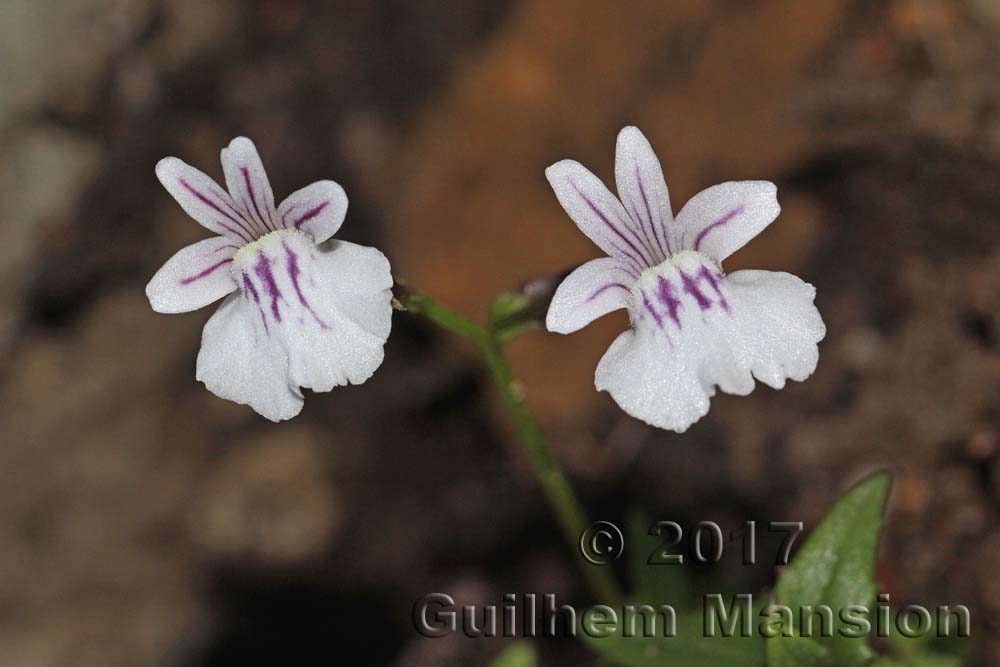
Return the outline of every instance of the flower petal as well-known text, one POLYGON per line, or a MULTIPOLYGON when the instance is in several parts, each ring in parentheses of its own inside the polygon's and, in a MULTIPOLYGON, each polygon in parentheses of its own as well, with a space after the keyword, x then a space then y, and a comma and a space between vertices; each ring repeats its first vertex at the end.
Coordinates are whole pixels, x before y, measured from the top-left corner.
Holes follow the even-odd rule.
POLYGON ((266 173, 254 143, 247 137, 238 137, 230 142, 229 146, 221 150, 221 159, 228 189, 232 198, 236 204, 254 224, 260 235, 277 229, 273 193, 266 173))
POLYGON ((576 331, 598 318, 614 310, 626 307, 631 285, 639 277, 620 260, 615 258, 600 258, 588 262, 578 267, 564 279, 557 289, 548 310, 546 324, 549 331, 566 334, 576 331))
POLYGON ((780 209, 776 196, 776 185, 767 181, 726 182, 707 189, 693 197, 682 209, 676 219, 682 249, 693 250, 703 253, 717 261, 721 262, 757 235, 778 216, 780 209))
POLYGON ((322 243, 334 235, 339 229, 345 217, 348 204, 346 195, 342 187, 333 181, 326 180, 314 183, 293 193, 280 204, 277 213, 278 224, 283 228, 301 230, 310 234, 316 243, 322 243))
POLYGON ((202 345, 198 355, 196 377, 212 392, 221 398, 248 405, 261 415, 273 421, 289 419, 300 413, 303 402, 302 394, 288 383, 288 358, 280 340, 266 335, 255 309, 249 308, 243 294, 236 293, 229 296, 206 324, 203 332, 202 345))
POLYGON ((155 169, 158 179, 181 206, 185 212, 200 224, 214 233, 244 243, 250 242, 258 236, 257 231, 254 227, 235 206, 231 198, 214 180, 195 168, 174 157, 168 157, 159 161, 155 169))
POLYGON ((634 328, 619 335, 599 363, 594 379, 598 389, 608 391, 626 412, 655 426, 682 432, 707 413, 716 386, 728 393, 743 395, 752 392, 755 378, 775 388, 782 388, 786 379, 803 380, 813 372, 818 360, 817 342, 825 336, 825 326, 813 303, 815 288, 790 274, 761 271, 741 271, 724 278, 717 274, 695 272, 693 266, 680 266, 675 274, 668 270, 658 276, 645 277, 635 289, 633 318, 634 328))
POLYGON ((176 313, 193 311, 215 301, 238 288, 229 270, 233 257, 239 246, 227 237, 213 237, 185 247, 168 260, 154 276, 146 287, 146 294, 154 311, 162 313, 176 313))
POLYGON ((618 192, 622 203, 643 234, 647 246, 656 253, 655 259, 659 263, 673 254, 669 232, 673 217, 670 205, 669 194, 660 163, 647 139, 638 128, 630 126, 620 132, 617 139, 615 174, 618 192))
POLYGON ((233 313, 219 319, 213 330, 207 325, 197 375, 216 395, 250 405, 264 416, 274 420, 289 418, 298 412, 302 386, 321 393, 339 385, 364 383, 383 361, 383 347, 391 328, 391 277, 388 260, 378 250, 336 240, 317 247, 308 235, 300 231, 282 230, 238 252, 233 269, 241 289, 233 313), (252 371, 239 368, 240 364, 261 367, 252 371), (220 339, 233 338, 230 342, 218 343, 210 334, 220 339))
POLYGON ((302 280, 302 297, 314 305, 315 312, 328 326, 323 328, 306 321, 290 339, 290 375, 292 383, 318 391, 328 391, 335 386, 364 383, 381 364, 384 355, 383 348, 391 329, 392 301, 392 280, 388 259, 376 249, 342 241, 332 241, 319 248, 314 258, 303 257, 302 275, 315 274, 315 285, 302 280))
POLYGON ((562 207, 585 235, 610 256, 620 258, 638 272, 656 264, 654 252, 650 248, 636 222, 631 219, 618 200, 597 177, 579 163, 571 160, 563 160, 547 168, 546 175, 562 207))

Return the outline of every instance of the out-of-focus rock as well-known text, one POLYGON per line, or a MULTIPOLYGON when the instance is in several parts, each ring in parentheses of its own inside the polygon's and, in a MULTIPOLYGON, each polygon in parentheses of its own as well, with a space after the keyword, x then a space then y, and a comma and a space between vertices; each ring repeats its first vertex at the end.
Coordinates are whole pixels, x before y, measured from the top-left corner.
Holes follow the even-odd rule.
POLYGON ((242 561, 261 566, 286 566, 317 557, 330 547, 343 518, 341 503, 331 483, 320 439, 310 429, 289 425, 284 428, 272 427, 265 434, 250 440, 234 443, 209 479, 205 481, 190 509, 189 529, 196 544, 214 559, 242 561))
POLYGON ((33 0, 9 0, 0 11, 0 78, 3 82, 3 94, 0 98, 0 128, 14 117, 40 104, 55 103, 75 111, 84 108, 93 101, 99 90, 95 84, 111 57, 117 54, 140 33, 151 15, 152 3, 148 0, 75 0, 71 2, 40 2, 33 0))
POLYGON ((92 181, 99 167, 103 153, 98 143, 88 137, 47 125, 37 125, 3 138, 0 134, 0 144, 5 146, 3 163, 0 167, 0 198, 7 203, 4 220, 0 225, 0 354, 5 349, 19 320, 23 305, 21 299, 34 274, 33 261, 43 249, 42 245, 47 237, 54 237, 74 223, 73 213, 82 193, 92 181))

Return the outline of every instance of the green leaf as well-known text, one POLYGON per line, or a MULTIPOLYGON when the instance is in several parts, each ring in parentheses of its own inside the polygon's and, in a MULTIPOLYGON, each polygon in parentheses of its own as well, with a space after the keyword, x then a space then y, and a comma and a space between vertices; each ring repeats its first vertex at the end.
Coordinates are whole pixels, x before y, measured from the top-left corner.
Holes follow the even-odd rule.
POLYGON ((645 512, 635 509, 627 513, 625 522, 626 532, 626 551, 628 559, 628 572, 634 588, 634 598, 641 602, 653 605, 669 604, 678 609, 685 608, 692 599, 689 571, 685 565, 672 563, 652 564, 648 562, 650 555, 662 547, 664 539, 648 532, 653 522, 645 512))
POLYGON ((902 659, 890 658, 886 657, 880 658, 869 664, 869 667, 961 667, 962 661, 958 656, 947 655, 938 653, 921 653, 902 659))
POLYGON ((827 667, 831 665, 830 661, 829 650, 817 641, 808 637, 795 636, 787 637, 780 636, 767 640, 767 667, 827 667))
POLYGON ((657 636, 646 637, 639 633, 631 637, 624 636, 621 631, 606 637, 595 637, 585 632, 579 634, 591 649, 614 664, 629 667, 765 667, 765 650, 764 641, 754 626, 755 614, 751 612, 752 631, 748 637, 743 635, 709 637, 705 636, 702 612, 678 615, 676 636, 669 637, 657 636))
POLYGON ((514 643, 503 651, 491 664, 491 667, 536 667, 537 663, 537 653, 535 647, 531 642, 525 640, 521 640, 514 643))
POLYGON ((840 618, 840 613, 852 605, 870 608, 876 596, 875 561, 879 538, 883 527, 885 507, 891 482, 889 474, 881 473, 868 478, 857 485, 840 500, 808 539, 791 564, 781 575, 776 588, 776 601, 793 609, 795 620, 800 618, 799 610, 807 605, 815 608, 825 605, 833 611, 834 626, 831 638, 817 638, 830 649, 832 663, 840 667, 862 667, 874 656, 866 637, 852 638, 842 636, 838 630, 848 627, 840 618))

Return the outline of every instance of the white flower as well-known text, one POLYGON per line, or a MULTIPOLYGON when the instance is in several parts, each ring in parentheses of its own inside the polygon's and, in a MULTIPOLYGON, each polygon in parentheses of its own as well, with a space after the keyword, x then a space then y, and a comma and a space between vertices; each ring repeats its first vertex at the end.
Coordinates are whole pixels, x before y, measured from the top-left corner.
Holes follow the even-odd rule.
POLYGON ((564 209, 582 231, 608 255, 577 267, 560 285, 548 310, 547 329, 568 334, 613 310, 626 308, 632 327, 618 336, 598 364, 595 379, 597 390, 607 390, 626 412, 655 426, 682 432, 707 413, 716 386, 728 393, 747 395, 754 389, 754 378, 780 389, 787 378, 802 381, 814 371, 818 360, 817 343, 825 336, 825 325, 813 303, 815 288, 789 273, 750 270, 724 275, 720 263, 768 226, 779 214, 775 184, 764 181, 729 182, 709 188, 692 198, 674 219, 661 167, 646 138, 637 128, 627 127, 618 135, 615 172, 620 201, 592 173, 575 161, 564 160, 548 168, 546 175, 564 209))
POLYGON ((241 136, 220 153, 229 193, 209 177, 174 157, 163 159, 155 166, 158 179, 191 217, 218 236, 188 246, 169 259, 147 285, 146 293, 154 310, 163 313, 189 312, 226 297, 204 328, 196 375, 215 395, 249 406, 273 421, 292 418, 302 409, 301 387, 324 393, 336 386, 366 381, 383 361, 383 346, 391 330, 391 279, 389 263, 379 250, 332 239, 344 220, 348 201, 342 188, 333 181, 319 181, 292 194, 275 209, 271 187, 253 142, 241 136))

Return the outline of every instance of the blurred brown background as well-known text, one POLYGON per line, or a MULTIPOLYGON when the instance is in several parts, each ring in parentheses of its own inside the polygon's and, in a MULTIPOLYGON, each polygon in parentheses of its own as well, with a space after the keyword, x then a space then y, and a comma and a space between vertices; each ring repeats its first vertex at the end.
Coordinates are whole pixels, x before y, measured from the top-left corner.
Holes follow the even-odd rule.
MULTIPOLYGON (((172 154, 220 178, 219 149, 239 133, 257 141, 278 199, 311 181, 330 177, 344 185, 352 202, 340 238, 382 247, 398 275, 476 315, 497 291, 599 255, 562 212, 542 175, 545 165, 573 157, 611 181, 615 134, 626 123, 643 127, 663 162, 676 211, 695 191, 727 179, 774 179, 784 209, 779 221, 726 265, 790 270, 816 286, 829 331, 814 378, 778 393, 761 387, 749 398, 716 397, 711 414, 683 436, 647 429, 593 390, 594 365, 625 320, 614 315, 569 338, 531 332, 511 346, 519 372, 595 518, 617 518, 630 506, 679 521, 818 520, 848 483, 878 466, 897 473, 879 578, 895 604, 965 604, 972 608, 979 664, 1000 666, 1000 452, 1000 333, 1000 4, 993 0, 673 0, 669 2, 464 1, 1 0, 0 5, 0 196, 5 204, 0 240, 0 663, 16 667, 271 664, 334 664, 361 650, 366 664, 483 665, 504 646, 500 641, 419 638, 409 615, 416 597, 442 590, 466 603, 497 604, 505 592, 554 592, 568 600, 586 597, 549 513, 497 412, 485 377, 463 344, 397 313, 384 367, 366 384, 311 397, 295 421, 277 426, 209 394, 193 377, 201 327, 214 308, 176 317, 151 313, 142 288, 162 262, 182 246, 206 236, 157 184, 152 166, 172 154)), ((597 664, 570 642, 548 643, 542 664, 597 664)), ((754 587, 773 582, 772 570, 736 573, 754 587)))

